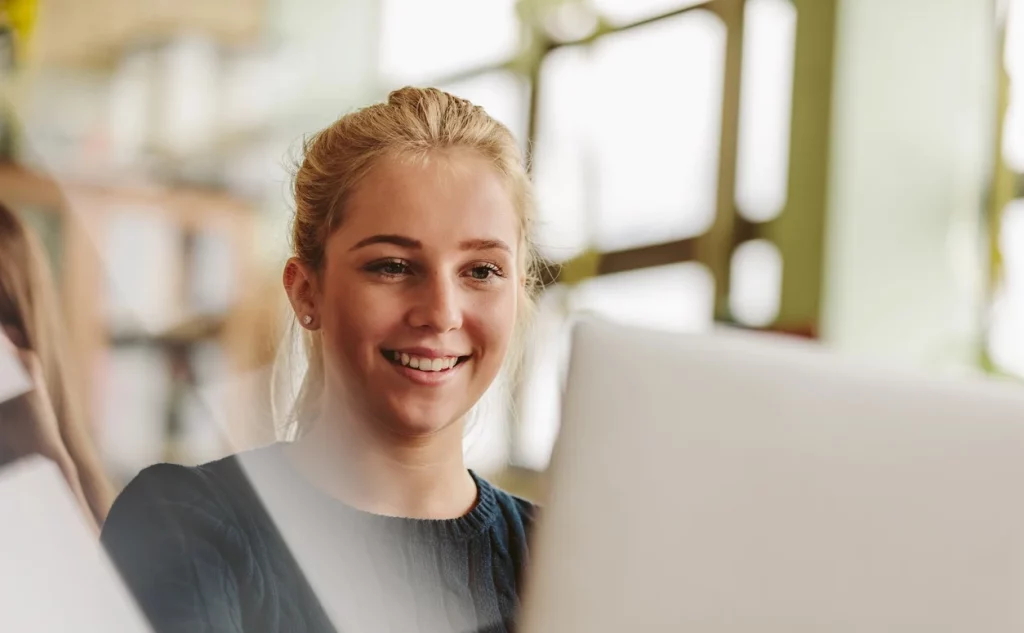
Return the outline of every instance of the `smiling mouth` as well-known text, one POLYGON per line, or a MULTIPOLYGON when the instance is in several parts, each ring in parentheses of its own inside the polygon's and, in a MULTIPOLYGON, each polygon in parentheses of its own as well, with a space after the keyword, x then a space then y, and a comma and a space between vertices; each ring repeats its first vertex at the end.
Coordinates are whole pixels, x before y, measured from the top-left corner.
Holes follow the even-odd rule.
POLYGON ((454 356, 438 358, 429 358, 412 355, 392 350, 381 350, 382 355, 392 364, 428 373, 448 371, 469 360, 472 356, 454 356))

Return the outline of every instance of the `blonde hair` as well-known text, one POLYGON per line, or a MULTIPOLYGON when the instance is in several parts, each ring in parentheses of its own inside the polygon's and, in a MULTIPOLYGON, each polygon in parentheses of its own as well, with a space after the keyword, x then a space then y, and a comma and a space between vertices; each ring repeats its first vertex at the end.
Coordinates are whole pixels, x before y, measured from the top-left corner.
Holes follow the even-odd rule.
POLYGON ((75 466, 84 495, 97 522, 102 524, 112 503, 114 494, 95 451, 80 398, 81 394, 76 375, 66 356, 67 345, 62 335, 65 329, 59 322, 58 308, 51 273, 40 243, 11 210, 0 203, 0 323, 13 327, 23 336, 25 346, 36 354, 41 366, 47 391, 57 419, 61 438, 75 466))
MULTIPOLYGON (((475 151, 490 162, 505 182, 520 220, 519 267, 525 281, 512 348, 503 371, 514 380, 519 372, 525 331, 533 311, 533 296, 537 283, 535 250, 531 238, 534 211, 533 192, 519 145, 508 129, 471 102, 434 88, 407 87, 389 93, 387 101, 348 113, 304 142, 302 159, 294 180, 295 211, 291 239, 294 256, 318 272, 323 271, 325 242, 343 221, 345 203, 359 183, 382 157, 407 156, 424 158, 431 152, 460 148, 475 151)), ((289 434, 300 431, 302 423, 317 417, 324 385, 322 348, 319 333, 302 331, 303 345, 308 364, 289 414, 284 421, 289 434)))

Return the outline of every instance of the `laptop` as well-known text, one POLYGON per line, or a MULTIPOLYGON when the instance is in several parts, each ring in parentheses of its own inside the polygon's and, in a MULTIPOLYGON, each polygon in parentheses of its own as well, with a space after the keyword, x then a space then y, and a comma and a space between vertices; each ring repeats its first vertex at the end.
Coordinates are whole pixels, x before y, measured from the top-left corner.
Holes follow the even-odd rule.
POLYGON ((0 617, 0 631, 31 631, 35 633, 143 633, 150 630, 146 620, 125 588, 94 534, 90 532, 73 497, 57 467, 41 457, 25 458, 0 469, 0 617))
POLYGON ((703 633, 1005 632, 1024 630, 1024 387, 991 381, 935 378, 839 358, 809 343, 751 334, 680 335, 634 329, 590 319, 575 327, 561 433, 551 463, 551 491, 538 525, 520 625, 523 632, 699 631, 703 633))

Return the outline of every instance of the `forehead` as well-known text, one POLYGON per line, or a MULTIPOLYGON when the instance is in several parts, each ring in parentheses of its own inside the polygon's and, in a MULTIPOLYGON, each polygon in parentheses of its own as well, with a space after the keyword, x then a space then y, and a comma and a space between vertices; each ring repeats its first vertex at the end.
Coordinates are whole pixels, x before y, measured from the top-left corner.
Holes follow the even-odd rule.
POLYGON ((484 158, 472 150, 451 150, 419 156, 382 158, 355 189, 345 205, 344 217, 335 235, 342 243, 355 242, 373 234, 392 234, 403 235, 422 241, 426 247, 441 247, 471 239, 499 239, 514 247, 518 241, 519 225, 515 207, 507 187, 497 170, 484 158))

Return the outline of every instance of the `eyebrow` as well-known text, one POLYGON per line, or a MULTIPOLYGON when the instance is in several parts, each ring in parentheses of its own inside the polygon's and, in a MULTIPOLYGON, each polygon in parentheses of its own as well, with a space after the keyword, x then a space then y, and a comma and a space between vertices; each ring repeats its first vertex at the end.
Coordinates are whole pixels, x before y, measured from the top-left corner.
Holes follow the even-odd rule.
POLYGON ((379 244, 391 244, 410 249, 418 249, 422 248, 422 244, 417 240, 404 236, 392 234, 381 234, 368 237, 360 241, 349 250, 354 251, 370 245, 379 244))
POLYGON ((477 251, 492 250, 496 249, 504 251, 511 254, 511 248, 504 241, 496 239, 472 239, 460 242, 460 249, 466 251, 477 251))
MULTIPOLYGON (((349 251, 354 251, 375 244, 391 244, 404 248, 417 250, 422 248, 422 243, 418 240, 405 236, 393 234, 380 234, 365 238, 353 246, 349 251)), ((471 239, 460 242, 459 246, 462 251, 479 251, 496 249, 505 251, 511 254, 511 249, 504 241, 496 239, 471 239)))

